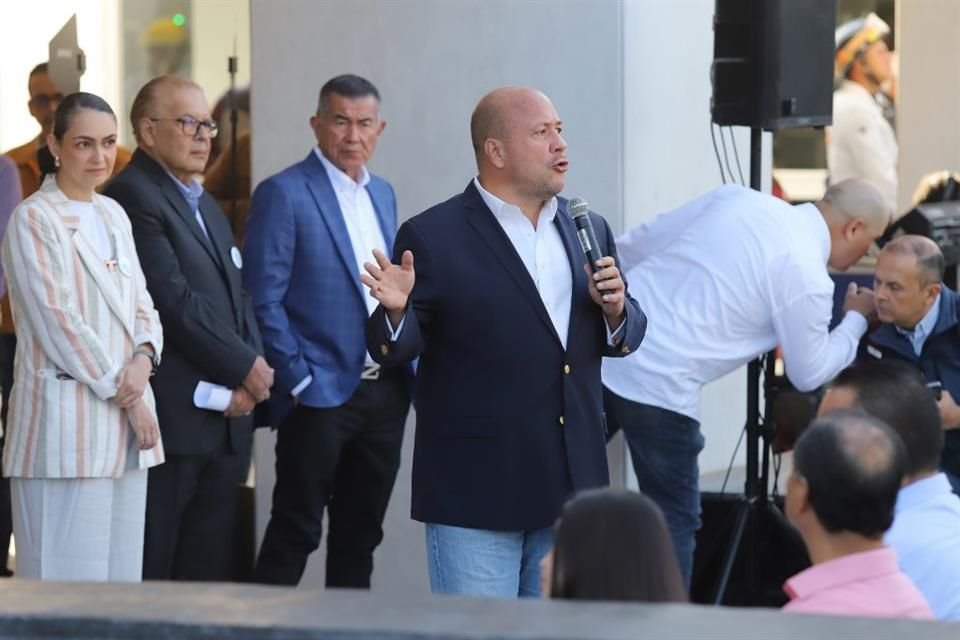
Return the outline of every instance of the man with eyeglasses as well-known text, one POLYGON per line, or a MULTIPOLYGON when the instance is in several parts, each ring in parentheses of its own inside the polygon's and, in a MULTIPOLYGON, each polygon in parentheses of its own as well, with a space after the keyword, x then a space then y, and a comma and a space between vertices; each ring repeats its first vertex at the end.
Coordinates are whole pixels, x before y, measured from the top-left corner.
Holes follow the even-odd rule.
POLYGON ((130 118, 138 146, 127 168, 108 184, 105 194, 117 200, 128 213, 148 288, 164 327, 165 349, 152 383, 157 398, 159 423, 167 461, 149 473, 144 550, 144 579, 227 580, 239 578, 234 549, 239 491, 248 474, 254 424, 253 407, 269 397, 274 373, 264 359, 255 317, 241 282, 242 259, 225 216, 214 199, 195 181, 204 169, 217 128, 201 87, 187 79, 163 75, 148 82, 135 97, 130 118), (201 381, 221 386, 229 400, 218 408, 197 393, 201 381))
MULTIPOLYGON (((41 127, 41 131, 35 138, 20 146, 10 150, 6 154, 16 163, 19 173, 23 199, 32 194, 39 188, 42 181, 43 173, 38 157, 38 152, 46 146, 47 137, 52 131, 56 108, 64 96, 50 77, 47 63, 40 63, 32 69, 29 76, 28 87, 30 98, 28 105, 29 111, 41 127)), ((118 173, 130 161, 131 153, 128 149, 118 146, 114 174, 118 173)), ((5 318, 9 315, 5 306, 5 318)))

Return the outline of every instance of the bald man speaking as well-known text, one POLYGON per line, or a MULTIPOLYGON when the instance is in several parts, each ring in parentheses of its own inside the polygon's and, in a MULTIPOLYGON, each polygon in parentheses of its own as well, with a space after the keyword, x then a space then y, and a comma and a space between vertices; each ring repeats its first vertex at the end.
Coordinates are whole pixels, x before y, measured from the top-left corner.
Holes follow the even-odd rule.
POLYGON ((507 86, 483 97, 472 114, 471 135, 479 173, 461 193, 407 221, 397 233, 393 264, 379 251, 362 278, 380 304, 367 323, 368 349, 382 365, 402 364, 419 356, 416 390, 417 425, 413 469, 412 517, 425 523, 430 586, 434 592, 514 597, 539 595, 539 561, 552 544, 551 528, 565 500, 578 490, 608 484, 600 371, 601 357, 624 357, 640 346, 647 318, 628 293, 619 270, 612 233, 602 216, 589 213, 602 252, 595 273, 588 267, 564 198, 559 197, 568 167, 562 124, 551 101, 536 89, 507 86))

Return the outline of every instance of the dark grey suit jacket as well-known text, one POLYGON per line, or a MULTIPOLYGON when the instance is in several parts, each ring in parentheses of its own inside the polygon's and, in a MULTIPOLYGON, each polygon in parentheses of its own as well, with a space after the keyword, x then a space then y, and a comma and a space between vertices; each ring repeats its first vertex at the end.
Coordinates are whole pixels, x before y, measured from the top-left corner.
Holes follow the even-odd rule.
POLYGON ((263 348, 250 301, 242 289, 241 272, 230 254, 235 242, 229 224, 213 197, 204 192, 199 207, 210 239, 206 236, 169 173, 139 148, 126 168, 111 181, 103 192, 123 205, 131 221, 135 242, 150 294, 159 313, 166 342, 160 367, 152 382, 157 401, 159 423, 166 453, 174 455, 200 455, 212 452, 228 442, 232 450, 243 453, 250 452, 254 422, 253 416, 228 419, 219 412, 195 408, 192 397, 198 382, 202 380, 232 388, 240 385, 263 348))

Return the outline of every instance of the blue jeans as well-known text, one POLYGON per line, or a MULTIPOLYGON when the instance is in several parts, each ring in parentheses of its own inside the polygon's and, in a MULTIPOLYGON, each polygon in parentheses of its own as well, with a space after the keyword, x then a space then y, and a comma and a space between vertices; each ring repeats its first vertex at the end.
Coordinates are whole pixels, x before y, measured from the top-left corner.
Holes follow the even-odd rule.
POLYGON ((456 594, 501 597, 536 597, 540 595, 540 560, 550 549, 553 539, 552 527, 530 531, 499 531, 472 529, 432 523, 427 523, 425 531, 431 591, 436 594, 456 594))
POLYGON ((663 511, 669 529, 680 568, 686 587, 690 587, 696 541, 695 536, 701 524, 698 456, 704 445, 699 422, 681 414, 657 407, 629 401, 604 388, 605 411, 611 434, 622 428, 629 448, 640 491, 652 499, 663 511))

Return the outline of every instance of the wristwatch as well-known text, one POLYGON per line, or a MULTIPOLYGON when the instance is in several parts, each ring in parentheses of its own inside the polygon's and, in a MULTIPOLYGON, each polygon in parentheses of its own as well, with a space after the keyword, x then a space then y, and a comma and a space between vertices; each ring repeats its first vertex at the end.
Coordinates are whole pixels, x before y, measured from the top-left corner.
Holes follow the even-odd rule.
POLYGON ((147 356, 151 363, 151 370, 150 375, 153 376, 157 371, 159 364, 159 356, 153 351, 142 348, 138 348, 133 351, 131 358, 132 359, 139 355, 147 356))

